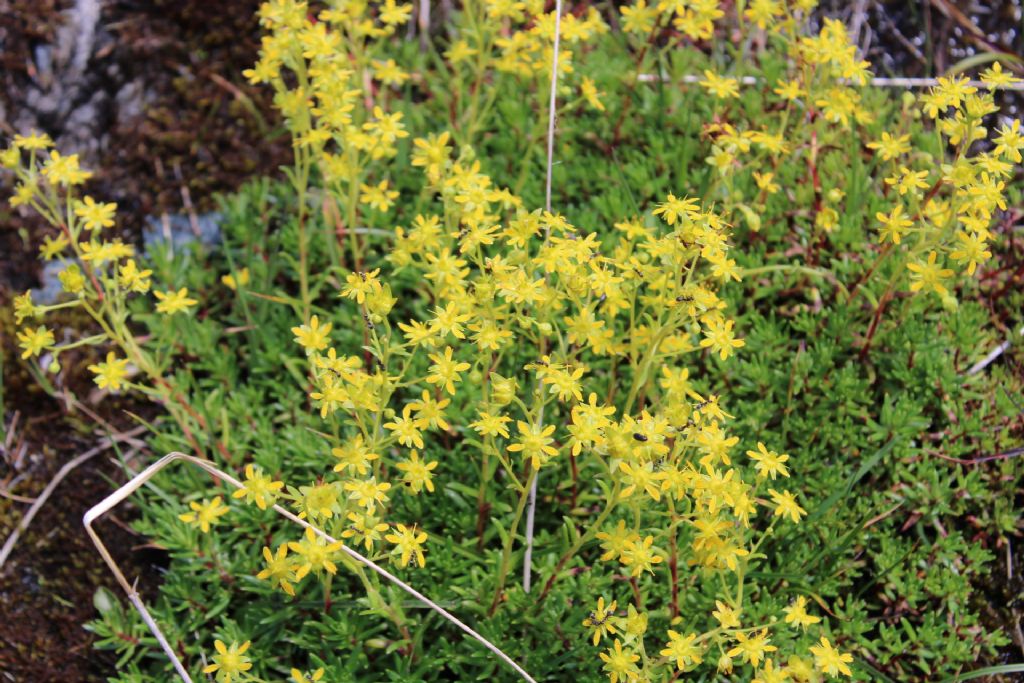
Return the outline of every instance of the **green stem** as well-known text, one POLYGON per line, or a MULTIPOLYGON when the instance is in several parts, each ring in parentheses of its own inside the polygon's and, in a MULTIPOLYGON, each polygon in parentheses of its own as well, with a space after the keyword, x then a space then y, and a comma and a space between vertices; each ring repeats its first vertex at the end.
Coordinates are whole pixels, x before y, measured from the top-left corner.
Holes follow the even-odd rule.
POLYGON ((531 466, 530 473, 520 495, 515 514, 504 546, 492 603, 488 612, 489 616, 493 616, 497 610, 509 571, 511 562, 512 545, 515 539, 517 530, 523 516, 530 489, 538 471, 531 466))

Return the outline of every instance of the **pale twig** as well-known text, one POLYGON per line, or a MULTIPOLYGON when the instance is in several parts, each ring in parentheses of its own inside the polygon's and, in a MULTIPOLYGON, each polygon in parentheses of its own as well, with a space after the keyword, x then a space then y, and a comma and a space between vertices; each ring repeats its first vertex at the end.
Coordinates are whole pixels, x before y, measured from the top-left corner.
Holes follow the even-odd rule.
POLYGON ((105 439, 98 445, 68 462, 61 468, 36 499, 7 539, 0 551, 0 568, 2 568, 12 551, 20 536, 28 527, 36 515, 63 479, 76 468, 88 460, 119 442, 131 440, 133 436, 145 430, 145 426, 139 426, 129 431, 111 436, 105 439))
MULTIPOLYGON (((552 209, 552 174, 555 130, 559 48, 560 50, 560 27, 562 8, 562 0, 556 0, 555 9, 555 19, 550 88, 547 139, 547 153, 545 195, 545 210, 550 214, 552 209)), ((525 592, 529 593, 531 585, 531 572, 537 490, 540 475, 539 470, 529 490, 525 532, 526 544, 523 572, 523 587, 525 592)), ((543 425, 543 403, 539 420, 543 425)))
MULTIPOLYGON (((172 452, 149 466, 88 511, 83 519, 86 530, 106 563, 153 634, 183 681, 193 683, 177 655, 139 597, 134 585, 130 584, 92 526, 93 522, 127 498, 165 467, 176 460, 183 460, 202 469, 239 489, 243 488, 242 483, 206 460, 178 452, 172 452)), ((441 615, 450 622, 475 639, 513 668, 523 679, 532 683, 537 683, 525 670, 500 649, 438 604, 380 566, 346 545, 341 545, 341 551, 381 576, 441 615)), ((275 504, 272 509, 277 513, 333 544, 339 541, 281 506, 275 504)))
MULTIPOLYGON (((1000 344, 981 360, 976 363, 967 370, 966 374, 969 376, 974 375, 979 373, 992 363, 1010 347, 1013 341, 1012 337, 1007 339, 1000 344)), ((1024 336, 1024 327, 1022 327, 1018 334, 1024 336)))
MULTIPOLYGON (((938 79, 932 78, 910 77, 877 77, 868 79, 867 84, 879 87, 906 88, 910 89, 935 87, 939 84, 938 79)), ((1024 91, 1024 82, 1001 85, 997 87, 991 86, 979 80, 969 80, 967 85, 983 90, 990 90, 994 89, 1016 91, 1024 91)), ((672 82, 672 78, 663 75, 642 73, 637 76, 637 81, 646 83, 659 82, 672 82)), ((704 76, 690 74, 679 77, 678 82, 689 84, 694 84, 704 80, 704 76)), ((751 76, 743 76, 736 79, 743 85, 757 85, 762 83, 763 79, 751 76)), ((848 85, 855 85, 846 79, 839 79, 848 85)))

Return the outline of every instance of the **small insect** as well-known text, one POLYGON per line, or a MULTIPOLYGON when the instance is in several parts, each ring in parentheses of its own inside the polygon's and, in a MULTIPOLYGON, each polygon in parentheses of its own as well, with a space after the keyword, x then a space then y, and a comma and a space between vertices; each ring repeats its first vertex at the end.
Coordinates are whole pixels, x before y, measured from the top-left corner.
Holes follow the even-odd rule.
POLYGON ((681 295, 674 298, 677 303, 687 302, 691 302, 695 299, 690 295, 681 295))
POLYGON ((650 439, 645 435, 641 433, 637 432, 632 435, 634 440, 641 442, 646 442, 650 439))
POLYGON ((681 433, 695 426, 696 424, 691 416, 687 420, 686 424, 681 427, 674 427, 675 431, 681 433))
POLYGON ((372 331, 376 328, 370 318, 369 314, 365 313, 364 312, 363 317, 364 321, 368 329, 372 331))
POLYGON ((367 278, 366 273, 362 271, 358 271, 358 274, 363 282, 367 282, 367 278))
POLYGON ((606 613, 599 619, 594 611, 591 611, 587 618, 587 625, 593 627, 598 627, 602 626, 608 622, 612 615, 610 613, 606 613))

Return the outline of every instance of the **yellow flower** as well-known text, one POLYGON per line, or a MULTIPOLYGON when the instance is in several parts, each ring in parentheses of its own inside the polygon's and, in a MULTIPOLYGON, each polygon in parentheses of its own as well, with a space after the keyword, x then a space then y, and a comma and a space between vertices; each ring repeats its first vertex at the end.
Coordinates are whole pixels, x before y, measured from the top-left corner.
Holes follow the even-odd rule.
POLYGON ((918 189, 923 189, 928 187, 927 178, 929 174, 927 170, 918 172, 912 171, 905 166, 901 166, 898 173, 892 176, 885 178, 885 183, 896 188, 896 189, 901 196, 918 189))
POLYGON ((28 180, 16 186, 15 191, 9 202, 12 207, 17 207, 29 204, 37 193, 38 188, 35 180, 28 180))
POLYGON ((931 251, 926 262, 907 263, 907 268, 912 272, 910 290, 917 291, 924 289, 925 291, 932 290, 941 295, 947 294, 947 288, 942 284, 942 280, 950 277, 954 274, 954 270, 942 268, 936 264, 937 252, 931 251))
POLYGON ((179 519, 186 523, 199 528, 202 533, 208 533, 212 525, 219 523, 218 518, 228 513, 229 509, 223 506, 221 497, 217 496, 211 500, 204 500, 202 503, 194 501, 190 503, 191 512, 179 515, 179 519))
POLYGON ((67 248, 70 243, 62 234, 55 237, 45 237, 43 245, 40 248, 41 257, 46 260, 52 260, 67 248))
POLYGON ((417 425, 417 421, 411 415, 411 406, 406 406, 403 410, 401 417, 396 416, 393 421, 385 423, 383 426, 394 433, 398 442, 404 446, 410 447, 414 446, 422 449, 424 446, 420 430, 417 425))
POLYGON ((889 161, 909 152, 910 150, 909 135, 903 135, 896 138, 887 132, 883 132, 879 140, 868 143, 867 148, 878 151, 880 157, 885 161, 889 161))
POLYGON ((600 101, 598 91, 592 79, 588 77, 583 77, 581 85, 581 91, 584 98, 596 111, 605 111, 605 105, 600 101))
POLYGON ((557 455, 558 450, 550 445, 554 440, 551 436, 555 430, 555 425, 545 426, 518 421, 517 426, 519 432, 518 441, 507 448, 509 452, 522 452, 522 455, 530 461, 534 469, 538 469, 553 456, 557 455))
POLYGON ((395 529, 397 533, 385 535, 385 539, 396 546, 395 550, 400 553, 400 563, 403 567, 407 566, 411 558, 415 556, 416 562, 421 568, 425 566, 425 561, 423 545, 428 539, 428 534, 422 531, 418 533, 415 526, 409 528, 402 524, 396 524, 395 529))
POLYGON ((412 10, 412 5, 408 4, 397 5, 394 0, 385 0, 384 4, 379 8, 379 18, 381 22, 387 25, 400 25, 406 23, 412 10))
POLYGON ((13 141, 16 147, 23 150, 40 150, 52 147, 54 143, 48 134, 44 133, 38 133, 34 130, 31 130, 29 135, 25 136, 24 135, 16 134, 13 141))
POLYGON ((846 676, 852 676, 852 672, 847 664, 853 661, 852 655, 840 652, 834 648, 826 637, 822 636, 819 645, 811 646, 810 650, 815 658, 815 668, 831 677, 837 677, 840 673, 846 676))
POLYGON ((16 296, 14 301, 15 323, 20 325, 26 317, 35 317, 37 314, 37 310, 32 300, 31 291, 27 291, 20 295, 16 296))
POLYGON ((764 478, 770 477, 774 481, 777 474, 788 478, 789 473, 784 463, 789 460, 789 456, 785 454, 780 455, 774 451, 769 451, 762 442, 757 443, 758 451, 747 450, 746 454, 755 461, 755 467, 759 477, 764 478))
POLYGON ((342 290, 339 296, 355 299, 358 304, 362 305, 366 300, 367 295, 371 295, 376 290, 380 289, 381 285, 377 278, 380 270, 375 268, 372 272, 360 272, 349 273, 346 277, 346 286, 342 290))
POLYGON ((108 261, 115 261, 121 258, 129 257, 134 254, 134 249, 132 245, 124 244, 120 238, 107 242, 96 243, 90 242, 84 242, 79 245, 82 253, 82 260, 93 263, 98 266, 108 261))
POLYGON ((410 78, 409 74, 400 68, 392 58, 385 60, 373 60, 373 67, 374 77, 383 84, 399 86, 410 78))
POLYGON ((264 547, 262 553, 267 566, 256 575, 259 580, 270 580, 274 584, 280 587, 286 594, 294 596, 296 592, 291 584, 298 580, 296 576, 296 567, 287 556, 288 550, 287 544, 282 544, 274 554, 268 547, 264 547))
POLYGON ((265 510, 267 506, 275 503, 279 490, 283 488, 284 483, 280 481, 273 481, 271 477, 263 474, 262 470, 249 463, 245 469, 245 479, 243 483, 243 488, 237 490, 232 494, 233 498, 240 499, 244 497, 247 502, 255 502, 259 509, 265 510))
POLYGON ((774 93, 787 100, 795 100, 806 94, 798 81, 796 80, 789 81, 781 79, 773 90, 774 93))
POLYGON ((768 630, 764 629, 758 632, 752 632, 749 636, 743 632, 737 632, 733 635, 738 645, 726 653, 730 658, 741 654, 745 660, 756 668, 767 652, 776 651, 778 648, 769 644, 768 630))
POLYGON ((740 624, 739 612, 731 607, 720 601, 716 600, 716 610, 712 612, 712 616, 720 623, 721 628, 726 629, 738 628, 740 624))
POLYGON ((509 417, 500 414, 494 415, 481 410, 477 421, 470 423, 469 426, 483 436, 501 436, 504 438, 509 438, 509 433, 506 424, 512 421, 509 417))
POLYGON ((805 628, 810 625, 820 622, 822 618, 811 615, 806 612, 807 600, 804 596, 798 596, 796 600, 790 605, 783 610, 786 614, 785 623, 792 624, 805 628))
POLYGON ((308 674, 296 669, 291 669, 290 673, 293 679, 293 683, 315 683, 321 680, 325 674, 325 670, 322 666, 313 672, 308 674))
POLYGON ((317 315, 313 315, 308 323, 301 326, 291 328, 291 332, 295 335, 295 341, 308 351, 317 351, 325 349, 327 345, 328 336, 332 328, 332 324, 328 323, 321 326, 317 315))
POLYGON ((648 626, 648 617, 647 613, 639 612, 634 605, 628 604, 627 615, 620 623, 625 633, 627 643, 642 637, 646 633, 648 626))
POLYGON ((441 386, 451 395, 455 394, 454 384, 462 381, 459 373, 469 369, 471 364, 464 362, 458 362, 453 359, 453 351, 451 347, 446 347, 443 354, 430 354, 430 359, 434 361, 430 368, 430 373, 426 379, 428 383, 441 386))
POLYGON ((692 665, 700 664, 703 660, 700 647, 694 642, 698 636, 694 633, 684 636, 670 629, 667 633, 669 637, 666 647, 659 652, 670 660, 675 660, 677 669, 681 671, 692 665))
POLYGON ((616 628, 612 620, 617 606, 617 601, 613 600, 606 608, 604 597, 599 597, 596 609, 590 612, 581 625, 585 627, 594 629, 592 641, 594 646, 597 646, 601 638, 606 635, 610 635, 616 633, 616 628))
POLYGON ((347 469, 360 475, 367 474, 371 462, 379 458, 378 454, 370 452, 363 439, 362 435, 357 435, 354 439, 339 447, 332 448, 331 454, 342 461, 333 467, 335 472, 341 472, 347 469))
POLYGON ((230 683, 234 680, 238 680, 236 677, 252 668, 251 660, 243 654, 249 649, 251 642, 247 641, 239 646, 235 641, 228 648, 221 640, 215 640, 215 647, 217 654, 212 656, 213 662, 202 670, 207 674, 216 672, 216 680, 220 683, 230 683))
POLYGON ((389 525, 380 521, 377 517, 369 513, 363 514, 351 512, 346 517, 352 523, 350 527, 344 530, 341 535, 344 539, 355 538, 357 541, 361 540, 366 550, 371 552, 375 542, 380 541, 382 533, 388 531, 389 525))
POLYGON ((431 428, 438 428, 447 431, 450 427, 444 416, 444 409, 451 403, 450 399, 434 400, 425 389, 420 399, 409 404, 411 411, 415 413, 417 426, 422 429, 431 428))
POLYGON ((637 540, 628 544, 620 559, 622 563, 631 568, 632 577, 638 577, 645 571, 653 573, 653 565, 660 563, 664 560, 652 548, 654 537, 649 535, 642 541, 637 540))
POLYGON ((311 571, 318 574, 322 571, 326 571, 332 575, 336 573, 337 567, 332 560, 333 556, 344 546, 340 541, 330 542, 315 533, 312 528, 306 528, 303 539, 298 542, 291 542, 287 544, 289 549, 301 557, 301 564, 297 565, 296 574, 296 580, 301 580, 311 571))
POLYGON ((622 24, 623 30, 629 33, 647 34, 653 30, 658 12, 656 7, 648 7, 646 0, 638 0, 632 5, 623 5, 620 10, 623 20, 622 24))
POLYGON ((72 263, 57 275, 64 291, 73 294, 79 294, 84 290, 85 284, 85 278, 80 269, 77 263, 72 263))
POLYGON ((149 269, 139 270, 137 265, 134 259, 130 259, 118 268, 119 275, 118 281, 121 286, 133 292, 140 293, 144 293, 150 289, 150 278, 153 272, 149 269))
POLYGON ((413 142, 414 148, 411 160, 411 164, 416 167, 423 167, 429 179, 435 181, 439 178, 451 151, 448 145, 450 137, 448 131, 440 134, 431 134, 424 138, 416 138, 413 142))
POLYGON ((961 264, 965 262, 968 264, 967 275, 973 275, 979 262, 987 260, 992 254, 987 248, 986 240, 977 233, 969 233, 959 231, 956 236, 961 246, 950 253, 951 258, 961 264))
POLYGON ((700 346, 706 348, 710 347, 713 352, 718 352, 722 360, 726 360, 736 349, 745 346, 745 342, 740 339, 736 339, 733 330, 734 321, 715 316, 705 321, 705 338, 701 340, 700 346))
POLYGON ((621 557, 634 542, 639 540, 639 535, 631 529, 628 529, 624 520, 619 520, 618 525, 609 532, 599 532, 595 536, 601 543, 601 547, 605 551, 600 558, 603 561, 609 561, 618 557, 621 557))
POLYGON ((461 313, 458 306, 455 302, 450 302, 444 307, 436 307, 434 313, 434 317, 430 322, 431 332, 435 334, 439 333, 442 339, 449 334, 458 339, 465 339, 465 334, 461 324, 471 319, 472 315, 468 313, 461 313))
POLYGON ((719 76, 710 70, 704 70, 704 80, 699 81, 699 84, 719 99, 729 99, 739 97, 739 84, 738 80, 731 78, 719 76))
POLYGON ((384 212, 388 211, 395 199, 399 196, 399 192, 389 190, 389 180, 384 180, 374 186, 364 184, 360 184, 360 202, 367 205, 371 208, 384 212))
POLYGON ((178 312, 186 310, 199 302, 188 297, 188 288, 180 288, 177 292, 170 290, 163 292, 157 291, 153 293, 159 301, 156 307, 158 312, 172 315, 178 312))
POLYGON ((640 656, 629 650, 623 650, 621 643, 617 638, 614 642, 613 647, 604 652, 599 653, 599 657, 605 662, 604 670, 609 673, 610 683, 616 683, 620 680, 625 681, 633 681, 637 679, 639 671, 635 663, 640 660, 640 656))
POLYGON ((83 201, 77 205, 74 212, 76 216, 83 219, 83 224, 86 230, 95 230, 114 226, 113 216, 117 208, 117 203, 97 203, 91 196, 86 196, 83 201))
MULTIPOLYGON (((380 106, 374 106, 373 113, 374 119, 364 124, 362 129, 382 142, 389 145, 398 139, 407 137, 409 133, 404 130, 404 125, 400 122, 404 115, 400 112, 392 114, 386 114, 380 106)), ((383 181, 380 187, 386 189, 388 181, 383 181)))
POLYGON ((354 500, 368 511, 374 511, 377 504, 384 504, 390 499, 385 493, 391 488, 391 484, 387 482, 377 483, 375 476, 365 480, 352 480, 344 484, 344 489, 350 492, 349 499, 354 500))
POLYGON ((888 238, 893 244, 900 245, 902 236, 913 223, 903 213, 903 206, 898 204, 887 214, 880 212, 876 212, 876 219, 880 222, 882 226, 880 230, 880 242, 885 242, 888 238))
POLYGON ((789 673, 785 666, 778 668, 775 667, 773 660, 767 659, 762 670, 758 674, 757 678, 754 678, 750 683, 786 683, 791 680, 789 673))
POLYGON ((432 471, 438 467, 438 461, 425 462, 419 459, 418 451, 412 449, 409 459, 399 462, 396 466, 398 470, 404 473, 403 482, 413 494, 418 494, 424 487, 429 492, 434 492, 434 485, 432 481, 432 471))
POLYGON ((652 213, 657 216, 661 216, 666 223, 671 226, 675 225, 677 221, 683 218, 695 218, 699 213, 699 205, 698 200, 686 197, 677 198, 671 193, 669 193, 665 202, 658 204, 652 213))
POLYGON ((800 521, 801 516, 806 515, 806 510, 799 506, 794 495, 788 491, 778 492, 773 489, 769 489, 769 493, 776 505, 775 516, 789 516, 792 521, 796 523, 800 521))
POLYGON ((234 291, 239 287, 243 287, 250 282, 250 271, 248 267, 244 267, 236 273, 229 273, 221 277, 221 282, 230 289, 234 291))
POLYGON ((107 354, 105 362, 88 366, 88 369, 95 374, 94 381, 100 389, 109 388, 116 391, 120 389, 128 373, 127 371, 128 359, 116 359, 115 353, 112 351, 107 354))
POLYGON ((80 169, 77 154, 62 156, 55 150, 51 150, 49 158, 45 163, 42 170, 43 174, 51 184, 72 186, 82 184, 92 176, 91 172, 80 169))
POLYGON ((52 331, 48 330, 44 324, 36 328, 27 327, 17 333, 19 344, 23 350, 21 358, 26 359, 40 354, 43 349, 54 345, 55 339, 52 331))
POLYGON ((774 173, 768 172, 764 173, 754 172, 753 176, 757 186, 767 194, 774 194, 778 192, 780 188, 778 184, 774 182, 774 173))
POLYGON ((986 84, 995 89, 1019 83, 1021 81, 1010 74, 1004 71, 1000 62, 994 62, 993 66, 981 73, 981 80, 986 84))

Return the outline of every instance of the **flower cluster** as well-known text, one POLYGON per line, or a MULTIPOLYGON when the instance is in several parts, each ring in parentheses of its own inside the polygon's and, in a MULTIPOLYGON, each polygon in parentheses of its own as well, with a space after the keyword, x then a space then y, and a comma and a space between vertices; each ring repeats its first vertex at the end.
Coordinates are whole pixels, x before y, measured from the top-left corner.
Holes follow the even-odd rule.
MULTIPOLYGON (((67 300, 53 304, 35 303, 29 290, 15 298, 15 321, 24 326, 17 334, 23 359, 40 358, 47 352, 47 368, 53 372, 60 372, 59 353, 81 346, 111 342, 120 350, 107 352, 105 361, 88 366, 99 388, 114 391, 133 386, 131 378, 138 368, 150 379, 159 378, 160 372, 154 359, 140 348, 128 327, 128 299, 150 293, 152 272, 137 261, 134 247, 104 233, 115 225, 117 204, 99 202, 89 195, 79 196, 80 187, 93 175, 80 167, 77 155, 63 155, 54 149, 52 140, 45 134, 34 133, 27 135, 16 135, 8 148, 0 153, 0 164, 14 175, 16 184, 10 203, 13 208, 27 207, 36 211, 56 229, 56 234, 47 237, 40 249, 41 259, 59 262, 63 267, 58 277, 67 300), (68 308, 82 308, 100 327, 102 333, 65 343, 57 343, 54 333, 44 325, 29 324, 51 312, 68 308)), ((170 315, 186 311, 197 304, 185 287, 165 292, 153 291, 156 311, 170 315)))

